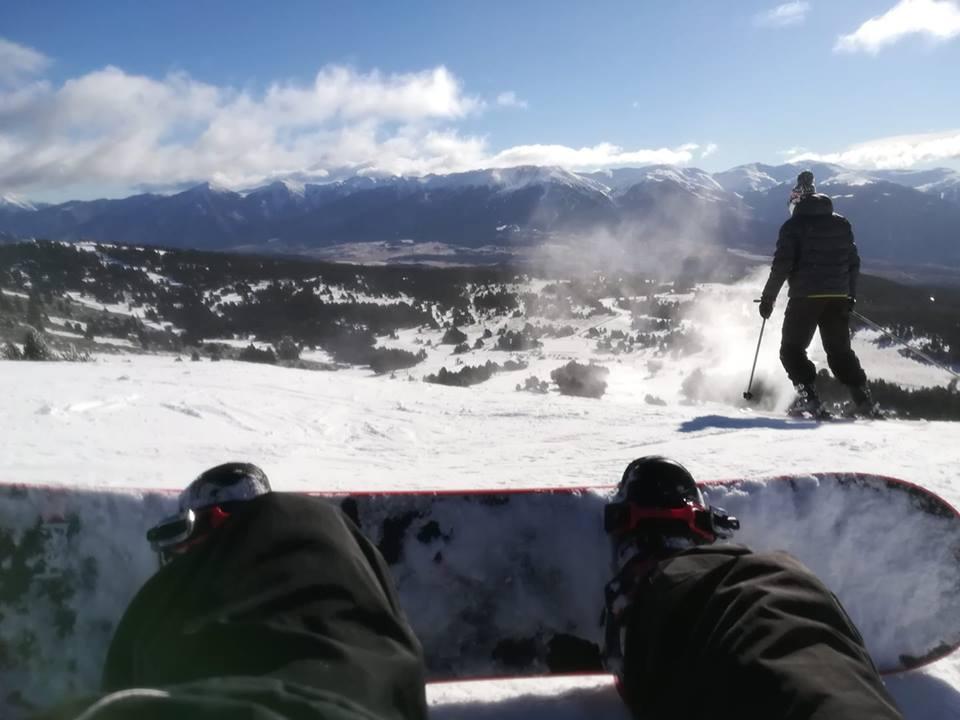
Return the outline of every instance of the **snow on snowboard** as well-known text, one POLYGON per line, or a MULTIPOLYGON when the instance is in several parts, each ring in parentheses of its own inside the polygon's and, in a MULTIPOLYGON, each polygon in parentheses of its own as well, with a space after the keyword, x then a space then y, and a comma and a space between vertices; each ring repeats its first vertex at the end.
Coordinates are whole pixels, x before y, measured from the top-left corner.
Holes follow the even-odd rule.
MULTIPOLYGON (((603 530, 603 509, 613 487, 539 490, 330 495, 380 548, 391 567, 407 615, 424 646, 431 679, 598 671, 603 589, 611 574, 609 541, 603 530)), ((901 480, 849 472, 701 483, 707 501, 739 518, 742 528, 732 540, 758 550, 787 550, 811 567, 846 606, 882 673, 904 671, 947 655, 960 645, 960 514, 935 494, 901 480)), ((67 695, 95 690, 112 631, 133 594, 158 566, 144 535, 147 528, 176 509, 176 493, 164 491, 1 485, 0 490, 0 689, 0 706, 47 705, 67 695)))

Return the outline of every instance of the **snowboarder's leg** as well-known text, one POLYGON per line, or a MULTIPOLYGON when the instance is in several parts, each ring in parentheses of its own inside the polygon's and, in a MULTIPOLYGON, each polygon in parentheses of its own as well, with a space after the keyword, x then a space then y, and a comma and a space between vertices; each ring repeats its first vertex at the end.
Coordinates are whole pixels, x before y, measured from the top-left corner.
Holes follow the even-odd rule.
POLYGON ((425 672, 421 648, 401 610, 383 557, 338 508, 324 500, 283 493, 268 493, 231 507, 229 520, 208 535, 203 542, 161 568, 133 599, 113 638, 104 675, 104 689, 157 688, 161 692, 127 699, 121 694, 116 702, 131 703, 151 717, 276 717, 291 720, 318 717, 390 720, 426 720, 425 672))
POLYGON ((637 719, 679 718, 711 720, 718 717, 838 720, 853 718, 894 719, 902 718, 882 683, 859 634, 836 599, 808 569, 785 553, 753 554, 732 545, 689 549, 660 564, 627 612, 621 690, 637 719))

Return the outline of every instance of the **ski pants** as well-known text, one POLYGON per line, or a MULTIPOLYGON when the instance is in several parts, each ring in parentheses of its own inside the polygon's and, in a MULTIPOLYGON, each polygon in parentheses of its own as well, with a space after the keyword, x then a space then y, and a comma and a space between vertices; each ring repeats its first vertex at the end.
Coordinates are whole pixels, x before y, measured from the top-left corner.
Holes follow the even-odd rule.
POLYGON ((423 652, 401 609, 387 567, 379 552, 336 506, 319 499, 281 493, 271 493, 231 507, 231 518, 194 549, 165 566, 149 580, 131 602, 112 640, 103 677, 105 696, 77 701, 40 717, 75 720, 87 708, 82 720, 227 720, 427 720, 423 652))
MULTIPOLYGON (((272 492, 232 508, 232 518, 191 551, 163 567, 134 597, 112 640, 103 677, 105 696, 77 700, 40 716, 43 720, 326 720, 427 720, 423 653, 402 612, 382 556, 338 508, 319 499, 272 492)), ((761 717, 782 720, 834 720, 865 717, 882 720, 899 718, 852 624, 831 594, 801 564, 785 555, 755 555, 732 546, 691 549, 662 563, 628 615, 624 648, 624 697, 638 718, 684 720, 761 717)))
POLYGON ((818 327, 829 366, 837 380, 848 386, 858 387, 866 384, 866 377, 858 359, 851 347, 849 324, 850 311, 847 298, 817 298, 797 297, 789 299, 783 324, 780 359, 791 381, 795 384, 812 384, 816 377, 816 368, 807 356, 807 349, 818 327))
POLYGON ((852 718, 903 719, 886 690, 856 628, 834 596, 804 565, 785 553, 754 554, 741 546, 712 546, 688 550, 661 563, 647 579, 626 616, 621 692, 637 720, 715 720, 719 718, 762 718, 772 720, 848 720, 852 718))

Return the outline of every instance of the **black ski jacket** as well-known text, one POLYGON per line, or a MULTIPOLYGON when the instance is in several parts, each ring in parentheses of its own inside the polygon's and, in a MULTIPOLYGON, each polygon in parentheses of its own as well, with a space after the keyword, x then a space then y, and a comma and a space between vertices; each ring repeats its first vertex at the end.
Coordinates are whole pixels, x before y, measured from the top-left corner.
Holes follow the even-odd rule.
POLYGON ((789 282, 789 297, 855 297, 860 266, 860 260, 850 223, 845 217, 833 212, 832 200, 827 195, 815 194, 802 200, 796 207, 792 216, 781 227, 769 278, 762 293, 763 298, 775 300, 784 282, 789 282))

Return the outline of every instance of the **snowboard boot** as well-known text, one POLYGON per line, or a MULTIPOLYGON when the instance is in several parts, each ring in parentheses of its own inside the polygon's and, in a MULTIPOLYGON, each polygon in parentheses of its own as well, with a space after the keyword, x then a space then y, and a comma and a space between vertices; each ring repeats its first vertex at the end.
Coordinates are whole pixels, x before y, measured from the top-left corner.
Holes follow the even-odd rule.
POLYGON ((272 491, 268 479, 260 468, 253 464, 233 462, 217 466, 204 472, 189 484, 178 497, 179 512, 163 520, 147 532, 147 538, 163 565, 202 542, 209 534, 229 518, 231 510, 237 503, 247 501, 272 491))
POLYGON ((661 456, 647 456, 632 461, 625 470, 616 492, 605 508, 604 529, 611 536, 613 578, 605 587, 605 624, 604 663, 611 672, 620 677, 622 668, 623 631, 625 615, 645 582, 661 562, 686 549, 715 542, 719 537, 729 537, 740 523, 721 509, 707 506, 700 490, 689 471, 679 463, 661 456))
POLYGON ((878 403, 874 401, 869 387, 865 384, 858 386, 850 386, 849 389, 853 404, 852 415, 856 417, 860 417, 878 419, 883 419, 885 416, 878 403))
POLYGON ((830 413, 824 408, 819 397, 814 382, 808 383, 799 383, 795 385, 797 396, 794 402, 788 410, 788 414, 794 416, 809 416, 818 419, 825 419, 830 417, 830 413))

